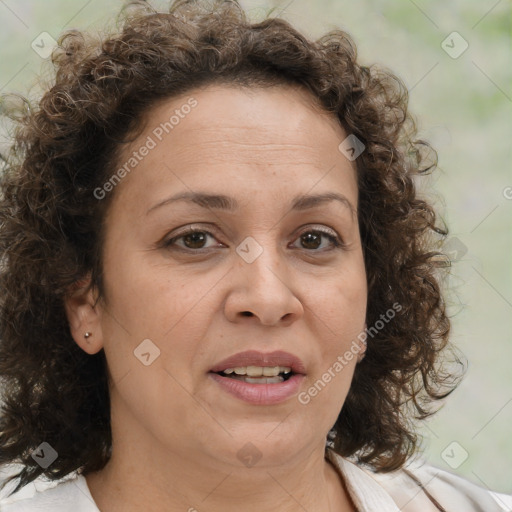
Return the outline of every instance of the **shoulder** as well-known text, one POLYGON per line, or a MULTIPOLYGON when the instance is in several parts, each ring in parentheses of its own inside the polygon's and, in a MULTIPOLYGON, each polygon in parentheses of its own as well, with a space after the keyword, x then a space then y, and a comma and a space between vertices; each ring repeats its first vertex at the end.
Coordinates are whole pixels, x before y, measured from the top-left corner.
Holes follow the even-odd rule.
MULTIPOLYGON (((9 496, 9 492, 15 487, 15 483, 11 482, 0 493, 0 512, 39 512, 51 510, 53 512, 67 512, 71 509, 75 512, 99 512, 90 494, 85 478, 81 475, 74 473, 60 480, 50 481, 41 477, 32 482, 13 495, 9 496)), ((0 476, 0 480, 4 479, 7 475, 4 471, 0 476)))
MULTIPOLYGON (((363 468, 333 453, 329 460, 336 458, 345 479, 352 480, 352 488, 357 487, 358 482, 364 482, 367 488, 370 484, 367 478, 371 479, 372 485, 376 485, 388 495, 401 512, 433 512, 459 510, 466 512, 512 512, 512 496, 494 493, 458 476, 421 461, 416 461, 399 470, 389 473, 375 473, 363 468)), ((371 492, 377 492, 374 488, 371 492)))

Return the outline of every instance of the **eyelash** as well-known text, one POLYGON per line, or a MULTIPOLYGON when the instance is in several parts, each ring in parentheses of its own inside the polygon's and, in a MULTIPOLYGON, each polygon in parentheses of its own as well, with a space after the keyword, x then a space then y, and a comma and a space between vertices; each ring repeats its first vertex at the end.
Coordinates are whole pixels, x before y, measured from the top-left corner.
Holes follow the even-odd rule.
MULTIPOLYGON (((300 239, 304 234, 313 233, 322 235, 329 239, 333 247, 330 249, 302 249, 307 252, 323 252, 335 249, 343 249, 345 245, 344 241, 338 236, 333 233, 322 228, 316 228, 312 229, 310 228, 305 230, 298 235, 296 239, 300 239)), ((171 248, 175 243, 177 241, 184 238, 189 235, 196 233, 201 233, 215 238, 214 234, 205 229, 197 228, 192 228, 167 240, 163 244, 164 248, 171 248)), ((185 252, 196 253, 205 252, 213 248, 205 248, 193 249, 185 247, 176 246, 177 249, 185 252)))

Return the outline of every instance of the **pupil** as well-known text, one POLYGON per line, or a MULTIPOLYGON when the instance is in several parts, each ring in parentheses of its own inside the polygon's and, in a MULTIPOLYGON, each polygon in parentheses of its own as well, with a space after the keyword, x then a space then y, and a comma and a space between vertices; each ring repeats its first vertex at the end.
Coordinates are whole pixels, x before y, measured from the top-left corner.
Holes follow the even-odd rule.
POLYGON ((200 232, 195 232, 197 233, 191 233, 185 236, 184 238, 184 242, 187 247, 192 248, 200 248, 204 245, 205 239, 205 234, 200 232), (191 241, 192 243, 188 243, 186 242, 191 241))
POLYGON ((304 245, 306 246, 311 242, 313 242, 313 245, 306 248, 318 248, 321 243, 321 240, 319 235, 317 234, 311 233, 307 233, 301 236, 304 245))

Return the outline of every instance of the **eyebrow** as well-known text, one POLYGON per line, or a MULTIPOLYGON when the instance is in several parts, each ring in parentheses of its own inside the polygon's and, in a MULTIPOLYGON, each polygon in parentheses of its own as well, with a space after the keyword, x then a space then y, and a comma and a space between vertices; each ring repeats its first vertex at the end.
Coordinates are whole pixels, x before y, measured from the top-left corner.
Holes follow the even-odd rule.
MULTIPOLYGON (((197 192, 183 192, 167 198, 153 206, 146 212, 146 215, 159 208, 180 201, 184 201, 191 202, 208 209, 223 210, 230 212, 236 211, 239 205, 235 198, 220 194, 212 194, 197 192)), ((341 194, 333 192, 328 192, 320 194, 313 194, 296 196, 291 203, 291 210, 298 211, 303 211, 335 201, 338 202, 348 208, 353 216, 357 216, 357 211, 347 197, 341 194)))

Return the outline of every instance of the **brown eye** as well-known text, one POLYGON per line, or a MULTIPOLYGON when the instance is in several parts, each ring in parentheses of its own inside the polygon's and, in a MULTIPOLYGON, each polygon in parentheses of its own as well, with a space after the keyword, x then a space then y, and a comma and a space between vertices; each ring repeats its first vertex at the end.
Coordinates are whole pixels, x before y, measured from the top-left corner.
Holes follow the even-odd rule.
POLYGON ((168 240, 164 244, 165 247, 171 249, 175 248, 178 249, 194 251, 195 250, 208 249, 214 247, 213 245, 208 246, 209 238, 215 240, 214 236, 209 231, 194 229, 183 233, 168 240))
POLYGON ((207 235, 203 232, 192 232, 182 237, 184 245, 188 248, 194 249, 203 248, 206 241, 207 235))
POLYGON ((300 241, 300 248, 315 252, 323 252, 323 250, 329 250, 334 248, 343 247, 343 242, 334 232, 321 230, 321 228, 304 232, 300 235, 298 241, 300 241), (323 243, 325 239, 329 240, 327 244, 323 243))
POLYGON ((321 244, 321 235, 315 232, 308 232, 308 233, 301 235, 301 239, 303 246, 304 247, 308 249, 317 249, 321 244))

